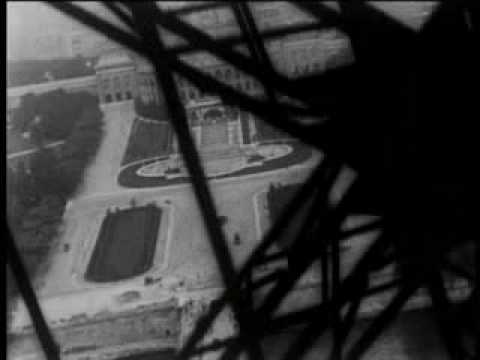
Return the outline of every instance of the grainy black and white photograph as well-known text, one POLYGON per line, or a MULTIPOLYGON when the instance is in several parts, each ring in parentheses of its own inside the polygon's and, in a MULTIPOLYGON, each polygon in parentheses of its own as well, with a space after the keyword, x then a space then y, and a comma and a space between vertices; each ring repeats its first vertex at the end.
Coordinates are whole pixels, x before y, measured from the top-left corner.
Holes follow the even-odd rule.
POLYGON ((479 10, 474 1, 59 1, 10 1, 6 3, 6 360, 314 360, 474 360, 480 357, 480 250, 476 170, 478 162, 478 91, 480 59, 478 55, 479 10))

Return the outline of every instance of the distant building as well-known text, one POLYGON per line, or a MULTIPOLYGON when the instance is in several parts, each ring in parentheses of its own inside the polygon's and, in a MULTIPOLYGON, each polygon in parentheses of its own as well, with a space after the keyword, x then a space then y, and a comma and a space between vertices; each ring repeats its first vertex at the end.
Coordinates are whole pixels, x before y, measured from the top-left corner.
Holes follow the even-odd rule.
MULTIPOLYGON (((76 25, 63 16, 52 15, 65 31, 55 33, 43 31, 33 32, 31 36, 35 43, 37 58, 56 57, 72 57, 97 58, 95 67, 96 75, 84 81, 93 82, 102 104, 128 100, 138 96, 144 101, 161 102, 152 68, 136 57, 127 55, 125 50, 120 50, 119 45, 90 29, 76 25)), ((332 66, 332 61, 351 61, 353 57, 348 38, 338 30, 307 31, 305 32, 268 40, 266 46, 274 65, 279 72, 291 77, 323 70, 332 66)), ((226 84, 231 85, 239 90, 253 95, 262 93, 261 86, 250 77, 204 52, 191 52, 180 55, 181 60, 200 68, 226 84)), ((287 2, 259 2, 251 5, 259 30, 265 31, 291 25, 312 23, 317 20, 287 2)), ((205 11, 181 13, 180 17, 211 36, 219 39, 229 36, 240 36, 240 30, 231 10, 228 6, 205 11)), ((177 78, 180 96, 185 104, 191 101, 198 101, 211 95, 203 93, 183 79, 177 78)), ((188 2, 166 2, 159 5, 169 11, 177 11, 188 6, 188 2)), ((182 43, 177 36, 166 33, 163 38, 168 47, 177 46, 182 43)), ((52 81, 50 87, 63 87, 71 89, 76 86, 52 81)), ((76 79, 70 79, 67 83, 76 83, 76 79)), ((9 88, 9 93, 17 90, 9 88)))
POLYGON ((114 42, 94 31, 87 29, 82 29, 80 30, 75 30, 65 35, 68 47, 69 56, 76 57, 76 56, 89 57, 96 57, 108 51, 119 49, 121 47, 114 42))
MULTIPOLYGON (((38 38, 36 54, 51 54, 57 57, 80 56, 90 58, 89 68, 93 70, 90 75, 66 79, 56 79, 51 76, 42 83, 7 88, 7 120, 11 118, 11 113, 19 105, 21 96, 30 93, 37 94, 63 88, 67 92, 86 91, 98 95, 100 106, 107 106, 119 102, 138 100, 145 104, 164 105, 164 99, 157 82, 153 67, 143 59, 134 54, 122 49, 104 37, 88 29, 68 28, 62 34, 40 34, 33 38, 38 38)), ((288 77, 297 77, 318 72, 353 61, 353 54, 347 36, 336 30, 325 30, 291 35, 266 42, 266 47, 274 66, 278 72, 288 77)), ((253 115, 227 107, 213 94, 202 92, 185 79, 174 75, 179 95, 186 108, 188 118, 196 139, 200 144, 213 137, 214 132, 222 132, 225 142, 244 145, 256 142, 256 135, 262 126, 253 115), (231 116, 235 110, 234 121, 223 121, 224 115, 231 116), (214 127, 208 126, 212 121, 218 124, 214 127), (220 117, 210 116, 219 113, 220 117), (211 112, 209 108, 219 110, 211 112)), ((203 71, 223 83, 251 96, 261 96, 264 90, 259 82, 232 66, 205 52, 190 52, 179 55, 181 60, 203 71)), ((258 20, 259 29, 263 31, 283 25, 288 25, 313 21, 289 4, 258 3, 252 6, 258 20)), ((238 33, 238 27, 232 13, 227 9, 218 9, 182 15, 185 20, 200 27, 202 31, 214 36, 227 36, 238 33)), ((175 45, 178 39, 171 35, 166 35, 165 42, 171 46, 175 45)), ((174 5, 172 9, 183 7, 174 5)))
POLYGON ((135 62, 125 53, 111 53, 100 58, 95 66, 96 76, 95 74, 95 79, 97 87, 97 93, 101 104, 123 101, 128 100, 132 100, 137 94, 136 77, 135 79, 136 71, 135 62))
MULTIPOLYGON (((63 89, 68 92, 87 91, 97 95, 101 106, 127 101, 139 100, 145 104, 164 105, 164 99, 157 82, 153 67, 143 59, 127 51, 114 49, 105 52, 98 57, 93 67, 94 75, 58 80, 52 80, 45 83, 7 88, 7 118, 11 118, 11 113, 19 105, 21 96, 30 93, 38 94, 58 89, 63 89)), ((296 77, 323 71, 329 68, 353 61, 352 52, 347 38, 337 31, 325 31, 325 32, 293 37, 286 40, 269 42, 266 46, 276 70, 288 77, 296 77)), ((241 111, 236 113, 234 121, 222 121, 223 116, 214 121, 219 123, 211 128, 208 124, 212 122, 204 117, 210 113, 208 108, 216 108, 218 113, 232 115, 232 109, 223 105, 219 98, 212 94, 203 92, 185 79, 174 75, 179 95, 186 108, 187 114, 195 137, 199 144, 204 143, 214 133, 224 128, 225 136, 219 136, 229 143, 248 144, 257 142, 256 134, 260 131, 259 127, 263 126, 252 114, 241 111)), ((182 60, 210 75, 221 82, 251 96, 261 96, 264 90, 259 82, 230 65, 206 53, 181 54, 182 60)))

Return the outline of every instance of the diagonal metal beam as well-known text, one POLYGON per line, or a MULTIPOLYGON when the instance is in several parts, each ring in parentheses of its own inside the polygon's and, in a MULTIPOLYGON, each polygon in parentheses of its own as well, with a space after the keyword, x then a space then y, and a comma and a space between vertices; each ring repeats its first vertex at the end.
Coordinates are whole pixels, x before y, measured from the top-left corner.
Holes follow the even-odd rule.
POLYGON ((459 329, 455 320, 452 316, 452 308, 447 295, 442 276, 440 271, 435 271, 430 277, 427 287, 433 304, 433 308, 440 332, 440 336, 444 339, 444 343, 449 355, 450 359, 455 360, 466 359, 466 354, 462 346, 459 329))
MULTIPOLYGON (((236 273, 231 255, 227 245, 225 236, 222 230, 215 207, 212 195, 205 176, 199 155, 195 147, 193 139, 189 129, 188 120, 183 106, 177 92, 172 72, 169 69, 168 64, 161 60, 164 56, 164 46, 160 38, 155 24, 153 15, 156 8, 155 4, 129 4, 134 18, 134 22, 140 34, 143 38, 145 47, 149 50, 149 57, 155 68, 157 76, 157 82, 163 87, 163 91, 167 104, 172 126, 177 135, 179 146, 191 177, 195 195, 200 208, 205 225, 209 235, 210 244, 212 248, 225 286, 229 285, 234 278, 236 273)), ((232 303, 234 312, 243 334, 250 344, 249 352, 252 359, 264 359, 260 347, 248 334, 252 327, 248 317, 249 309, 243 308, 238 296, 232 303)))
POLYGON ((7 250, 7 261, 10 266, 18 288, 22 296, 31 319, 34 328, 46 357, 49 360, 60 360, 60 350, 58 346, 43 314, 39 304, 29 276, 21 259, 20 254, 16 246, 11 232, 5 219, 4 225, 7 232, 6 242, 7 250))
MULTIPOLYGON (((247 261, 243 269, 239 272, 238 279, 241 281, 245 271, 249 271, 255 264, 261 261, 262 255, 275 240, 278 235, 288 226, 289 221, 293 218, 292 213, 293 209, 299 208, 313 190, 313 186, 320 180, 319 177, 322 173, 322 168, 324 164, 323 162, 320 167, 314 171, 310 177, 301 188, 292 201, 288 206, 261 243, 254 251, 247 261)), ((185 344, 185 349, 191 351, 194 345, 210 325, 213 320, 218 314, 228 299, 232 291, 236 289, 238 283, 234 283, 231 288, 227 288, 204 318, 199 319, 198 326, 185 344)), ((360 262, 349 277, 351 279, 347 281, 347 289, 354 288, 358 282, 358 275, 363 273, 365 265, 372 266, 377 263, 373 261, 372 255, 377 254, 381 250, 384 242, 379 239, 373 244, 368 252, 368 256, 360 262)), ((286 326, 290 320, 291 316, 285 318, 281 318, 272 320, 271 324, 266 324, 266 330, 286 326)), ((303 319, 311 319, 311 315, 306 315, 303 319)), ((343 236, 341 233, 337 241, 341 240, 343 236)), ((366 232, 372 228, 365 228, 366 232)), ((384 224, 379 222, 377 225, 384 224)), ((293 318, 296 315, 292 314, 293 318)))
POLYGON ((340 289, 327 301, 323 301, 316 309, 312 309, 311 317, 316 319, 309 324, 297 338, 286 355, 284 359, 294 359, 302 355, 315 340, 322 335, 331 322, 332 318, 328 316, 333 305, 340 307, 344 306, 347 302, 351 301, 355 302, 363 291, 370 272, 375 259, 382 254, 387 245, 387 238, 384 234, 371 245, 352 271, 345 279, 340 286, 340 289))
MULTIPOLYGON (((264 63, 259 63, 250 57, 245 55, 238 51, 234 50, 229 46, 224 46, 215 41, 215 39, 191 25, 181 20, 174 16, 170 15, 157 8, 156 16, 157 24, 177 35, 194 42, 205 50, 210 52, 219 58, 233 65, 247 74, 254 77, 260 82, 276 88, 276 90, 301 101, 305 101, 305 99, 299 98, 298 94, 292 91, 289 85, 289 81, 286 77, 279 74, 272 68, 267 67, 264 63)), ((309 107, 316 108, 315 104, 309 103, 309 107)))
POLYGON ((282 213, 277 221, 250 255, 232 283, 226 289, 204 317, 198 320, 196 328, 189 337, 179 355, 179 358, 183 358, 193 351, 195 345, 211 325, 213 321, 223 308, 227 302, 237 295, 237 290, 241 285, 252 268, 263 259, 264 255, 278 237, 289 225, 293 217, 292 214, 296 208, 300 207, 308 198, 317 185, 317 181, 323 176, 324 168, 323 162, 313 170, 310 176, 282 213))
MULTIPOLYGON (((307 32, 314 30, 318 30, 319 26, 318 24, 306 23, 302 23, 298 24, 281 26, 271 29, 265 29, 260 32, 260 36, 265 40, 272 40, 284 37, 288 35, 292 35, 307 32)), ((192 52, 197 52, 203 48, 194 43, 172 46, 167 48, 167 52, 181 55, 192 52)), ((245 42, 243 36, 234 34, 226 36, 216 39, 216 43, 225 46, 232 48, 245 42)))
MULTIPOLYGON (((208 92, 220 92, 225 103, 230 103, 237 106, 241 103, 247 110, 249 106, 254 111, 248 110, 255 114, 262 113, 258 116, 264 117, 267 122, 276 125, 280 128, 284 127, 289 129, 290 134, 307 139, 307 143, 310 143, 318 148, 325 149, 336 155, 341 155, 342 158, 349 162, 348 153, 352 150, 344 151, 341 147, 345 145, 340 138, 332 140, 327 139, 333 135, 327 132, 323 134, 318 131, 318 134, 311 129, 307 129, 293 122, 289 122, 289 116, 281 116, 274 122, 269 119, 272 109, 269 103, 262 102, 249 102, 251 99, 242 95, 235 91, 232 92, 228 87, 223 87, 208 77, 203 76, 201 73, 190 67, 183 64, 174 56, 170 58, 167 54, 170 54, 168 49, 162 49, 158 52, 155 51, 151 53, 149 51, 143 52, 149 57, 155 60, 155 64, 158 57, 150 55, 165 55, 163 59, 166 64, 181 75, 185 75, 186 79, 194 79, 193 83, 201 89, 209 89, 208 92)), ((344 6, 344 9, 350 9, 345 12, 348 12, 356 7, 360 6, 361 12, 365 20, 358 22, 355 18, 357 15, 351 12, 345 18, 344 14, 327 17, 329 21, 334 22, 339 21, 339 27, 351 35, 355 36, 360 30, 358 26, 363 22, 372 20, 376 23, 372 28, 369 24, 365 24, 368 29, 373 30, 373 27, 377 30, 382 27, 388 28, 396 32, 398 31, 399 36, 398 37, 401 41, 402 45, 407 44, 408 40, 413 38, 408 31, 403 33, 403 30, 394 23, 390 24, 386 22, 385 16, 379 16, 375 11, 368 8, 368 5, 354 3, 352 7, 348 6, 344 6)), ((354 274, 342 283, 339 290, 334 292, 333 297, 330 301, 344 301, 358 299, 354 290, 356 288, 352 282, 352 279, 364 279, 361 277, 369 273, 364 271, 359 274, 354 274)), ((372 343, 378 335, 375 331, 382 331, 370 328, 369 333, 359 342, 354 350, 350 355, 356 357, 363 353, 366 347, 372 343)), ((393 304, 389 309, 390 313, 386 312, 383 313, 383 319, 378 320, 377 325, 383 328, 396 313, 396 308, 401 307, 397 296, 397 303, 391 303, 393 304)), ((128 43, 133 46, 138 46, 139 42, 138 39, 130 38, 123 36, 126 34, 117 32, 114 36, 121 40, 123 44, 128 43)), ((302 2, 299 6, 305 8, 311 6, 309 11, 318 16, 319 12, 318 9, 323 7, 323 5, 313 4, 308 3, 302 4, 302 2)), ((239 295, 233 290, 227 287, 224 294, 229 294, 229 290, 233 296, 230 298, 226 296, 225 299, 231 300, 239 295)), ((238 274, 232 271, 232 285, 241 278, 242 271, 238 274)), ((363 41, 361 37, 354 40, 354 47, 358 48, 363 46, 363 41)), ((185 146, 190 146, 189 143, 194 146, 191 150, 194 155, 196 151, 191 138, 187 138, 185 146)), ((198 188, 200 189, 204 186, 208 187, 205 180, 200 178, 200 184, 198 188)), ((373 258, 369 258, 376 261, 381 264, 385 264, 385 259, 373 258)), ((267 242, 265 238, 260 247, 260 249, 265 249, 267 242)), ((188 127, 183 124, 178 125, 180 130, 185 131, 185 126, 188 131, 188 127)), ((202 49, 206 46, 212 46, 213 44, 209 43, 205 43, 198 48, 202 49)), ((260 333, 266 329, 273 321, 265 325, 265 329, 261 329, 256 333, 260 333)), ((112 35, 105 29, 111 29, 103 25, 106 35, 108 36, 112 35)), ((201 166, 197 160, 198 165, 192 165, 190 169, 195 169, 201 166)), ((324 316, 315 317, 315 321, 321 321, 324 316)), ((300 255, 305 249, 301 247, 297 248, 300 255)), ((288 86, 293 85, 292 86, 301 82, 288 82, 288 86)), ((403 289, 403 297, 408 296, 405 292, 409 287, 403 289)), ((174 85, 167 88, 175 92, 174 85)), ((328 307, 323 306, 318 309, 323 309, 324 313, 328 307)), ((300 85, 299 85, 291 92, 296 93, 300 85)), ((139 50, 142 51, 143 46, 140 42, 139 50)), ((312 329, 313 338, 318 335, 318 333, 314 333, 312 329)), ((366 50, 363 54, 372 56, 366 50)), ((298 358, 299 353, 295 353, 293 357, 298 358)), ((327 324, 321 324, 321 326, 326 326, 331 323, 327 321, 327 324)), ((362 60, 367 59, 368 61, 368 56, 365 57, 361 56, 362 60)), ((321 81, 325 77, 318 77, 318 81, 321 81)), ((342 232, 338 232, 338 237, 342 237, 342 232)), ((475 294, 478 294, 478 286, 475 289, 475 294)), ((244 268, 244 274, 250 273, 244 268)), ((212 223, 213 228, 219 224, 212 223)), ((208 202, 208 196, 203 200, 208 202)), ((237 339, 231 343, 237 342, 241 339, 237 339)), ((320 127, 313 129, 315 130, 320 130, 320 127)), ((214 212, 215 210, 213 204, 211 204, 214 212)), ((319 310, 319 311, 317 314, 324 314, 319 310)), ((328 302, 331 307, 333 303, 328 302)), ((292 113, 295 110, 290 108, 292 113)), ((254 252, 254 254, 259 254, 259 252, 254 252)), ((368 258, 366 254, 363 258, 368 258)), ((339 135, 337 132, 335 136, 339 135)), ((153 30, 151 32, 153 35, 153 30)), ((216 53, 212 50, 214 54, 216 53)), ((224 305, 226 301, 224 300, 224 305)))
MULTIPOLYGON (((249 7, 247 3, 232 3, 231 6, 236 19, 247 44, 251 57, 257 61, 263 68, 268 69, 271 73, 275 73, 275 70, 266 50, 262 40, 259 37, 259 33, 249 7)), ((259 79, 266 94, 267 101, 271 108, 271 121, 274 122, 277 117, 282 116, 279 112, 278 99, 271 85, 263 80, 259 79)))
MULTIPOLYGON (((344 345, 347 337, 355 324, 355 321, 357 317, 364 294, 368 286, 369 279, 365 278, 360 286, 359 285, 360 289, 357 297, 352 299, 347 312, 342 319, 339 330, 337 335, 339 344, 341 350, 340 351, 343 352, 344 345)), ((332 353, 331 358, 333 355, 333 351, 339 351, 332 348, 332 353)))
POLYGON ((356 343, 352 347, 345 358, 348 360, 359 360, 376 340, 377 340, 380 335, 394 320, 408 300, 420 286, 420 279, 413 279, 405 284, 398 292, 391 301, 374 320, 356 343))
POLYGON ((473 291, 471 295, 473 305, 476 304, 473 316, 474 316, 474 330, 476 334, 474 338, 476 345, 475 352, 478 357, 480 354, 480 308, 479 303, 480 305, 480 241, 477 240, 475 246, 475 264, 476 262, 475 271, 475 283, 473 291))
MULTIPOLYGON (((331 360, 341 360, 342 356, 341 320, 340 317, 341 306, 337 303, 334 303, 331 311, 333 331, 333 344, 331 360)), ((338 293, 340 286, 340 273, 341 269, 339 241, 335 238, 330 240, 331 256, 332 280, 332 296, 334 296, 338 293)))
POLYGON ((110 10, 119 20, 129 28, 132 29, 134 28, 134 24, 131 16, 127 13, 120 7, 118 3, 114 2, 104 2, 104 6, 110 10))
MULTIPOLYGON (((326 159, 328 172, 323 180, 319 185, 318 193, 315 197, 314 201, 303 223, 300 231, 295 242, 290 250, 290 258, 293 260, 292 267, 286 275, 281 277, 277 282, 276 286, 271 289, 255 313, 257 320, 256 332, 262 332, 267 325, 275 311, 288 293, 313 262, 318 256, 315 246, 325 246, 325 241, 337 227, 337 223, 343 220, 348 197, 345 197, 335 211, 330 212, 326 203, 327 198, 332 185, 340 170, 339 164, 330 159, 326 159), (318 225, 320 219, 324 220, 325 226, 323 237, 319 236, 320 231, 316 232, 314 228, 318 225)), ((242 343, 238 340, 224 353, 221 359, 223 360, 235 358, 242 349, 242 343)), ((323 223, 318 226, 322 227, 323 223)))
POLYGON ((383 29, 392 32, 400 33, 406 41, 415 39, 416 32, 412 29, 391 17, 369 4, 355 0, 347 3, 339 2, 340 9, 345 10, 344 4, 353 11, 347 16, 343 13, 332 9, 318 1, 312 2, 313 1, 291 2, 292 4, 308 14, 314 16, 321 24, 326 22, 351 36, 357 34, 352 32, 352 26, 355 22, 368 28, 383 29))
MULTIPOLYGON (((215 93, 222 97, 222 94, 227 97, 226 102, 231 103, 236 103, 231 97, 247 101, 240 101, 246 104, 250 111, 255 112, 254 106, 260 109, 265 109, 264 113, 268 110, 262 104, 263 102, 251 96, 247 96, 231 87, 226 85, 212 77, 203 73, 184 63, 178 60, 177 57, 165 52, 164 57, 165 61, 176 71, 186 78, 196 86, 202 90, 215 93)), ((94 28, 116 42, 144 56, 148 56, 144 47, 140 44, 140 40, 133 35, 122 30, 84 9, 69 3, 46 3, 51 6, 86 25, 94 28)), ((307 110, 286 104, 280 104, 283 110, 301 115, 318 115, 321 113, 314 113, 310 110, 307 110)), ((291 125, 296 123, 290 121, 291 125)))
POLYGON ((226 6, 229 2, 221 1, 205 1, 204 3, 187 6, 177 9, 173 9, 169 10, 165 9, 165 12, 178 16, 182 16, 197 12, 199 12, 209 10, 213 10, 222 7, 226 6))
MULTIPOLYGON (((165 54, 164 59, 171 67, 175 71, 184 77, 204 92, 217 93, 226 104, 239 107, 258 116, 270 124, 270 107, 262 101, 245 95, 227 86, 213 78, 198 71, 165 54)), ((362 168, 364 164, 358 162, 358 159, 350 157, 348 147, 338 143, 334 143, 331 135, 326 131, 322 131, 322 126, 305 127, 285 116, 281 115, 273 125, 294 137, 301 138, 305 143, 344 159, 348 165, 356 169, 362 168)), ((47 4, 72 17, 84 24, 94 28, 120 44, 142 55, 146 56, 145 50, 136 38, 106 22, 85 10, 69 3, 49 2, 47 4)), ((349 77, 355 69, 353 65, 335 70, 336 76, 349 77)))

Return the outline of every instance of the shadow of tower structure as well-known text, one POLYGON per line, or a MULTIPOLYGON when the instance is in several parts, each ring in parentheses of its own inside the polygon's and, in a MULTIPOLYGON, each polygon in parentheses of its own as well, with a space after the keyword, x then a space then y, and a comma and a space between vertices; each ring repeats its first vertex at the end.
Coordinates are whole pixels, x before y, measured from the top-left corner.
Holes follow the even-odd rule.
MULTIPOLYGON (((355 63, 299 79, 288 79, 274 70, 262 45, 265 40, 256 27, 246 3, 234 4, 234 12, 251 56, 240 54, 230 46, 228 39, 216 40, 180 19, 178 13, 162 10, 154 3, 108 3, 104 4, 129 30, 114 25, 77 5, 69 3, 48 3, 53 7, 149 59, 155 67, 158 81, 165 95, 172 126, 176 133, 210 240, 225 286, 223 294, 197 323, 196 328, 177 355, 182 359, 210 350, 224 349, 221 359, 232 359, 246 350, 249 358, 264 359, 261 340, 268 333, 299 325, 303 328, 285 354, 284 359, 300 359, 322 334, 332 330, 331 359, 356 359, 362 356, 399 313, 406 302, 419 288, 424 288, 432 301, 432 311, 450 359, 475 358, 479 353, 475 338, 479 333, 478 268, 464 266, 470 256, 472 265, 480 263, 478 237, 474 231, 475 197, 474 166, 476 158, 474 149, 475 91, 479 62, 474 50, 473 38, 478 32, 478 11, 468 2, 447 2, 439 4, 429 19, 419 31, 415 31, 368 4, 353 1, 340 3, 340 12, 312 1, 292 4, 316 18, 318 28, 335 27, 349 35, 355 56, 355 63), (218 95, 224 103, 241 108, 323 152, 326 158, 312 173, 275 224, 238 272, 234 269, 204 172, 171 73, 176 73, 190 81, 202 91, 218 95), (252 306, 251 296, 259 285, 251 280, 252 268, 270 259, 264 254, 308 197, 313 200, 287 256, 293 264, 288 271, 262 281, 271 283, 272 289, 258 306, 252 306), (267 99, 257 99, 239 92, 179 60, 179 53, 189 47, 207 51, 254 77, 265 89, 267 99), (327 288, 320 304, 287 315, 275 316, 275 310, 307 268, 317 259, 328 267, 322 274, 327 288), (351 235, 369 231, 373 225, 380 228, 383 234, 372 243, 353 270, 345 278, 340 278, 340 243, 351 235), (372 321, 359 338, 349 343, 349 333, 355 323, 359 305, 366 296, 387 290, 395 291, 392 300, 372 321), (240 328, 238 336, 198 348, 198 344, 221 310, 230 304, 240 328), (327 195, 342 166, 349 166, 358 173, 357 179, 339 203, 332 207, 327 195), (458 304, 451 304, 445 285, 446 272, 469 280, 473 289, 467 299, 458 304), (382 218, 376 224, 345 231, 340 226, 347 215, 366 212, 382 218), (398 277, 382 286, 370 287, 369 274, 392 263, 398 268, 398 277), (189 42, 183 49, 166 47, 157 30, 158 26, 181 36, 189 42), (299 101, 302 106, 278 101, 277 92, 299 101), (317 122, 306 125, 296 119, 302 116, 317 118, 317 122), (474 251, 461 251, 470 245, 474 251)), ((45 322, 10 235, 8 241, 8 259, 33 320, 40 340, 48 358, 59 358, 58 349, 45 322)), ((207 3, 191 7, 196 7, 209 8, 207 3)), ((215 2, 214 7, 231 5, 215 2)))

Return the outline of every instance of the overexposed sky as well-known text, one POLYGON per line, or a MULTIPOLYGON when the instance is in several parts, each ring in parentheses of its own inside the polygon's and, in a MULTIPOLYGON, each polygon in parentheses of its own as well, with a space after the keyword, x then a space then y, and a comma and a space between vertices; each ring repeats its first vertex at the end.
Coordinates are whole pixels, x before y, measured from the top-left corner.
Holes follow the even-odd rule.
MULTIPOLYGON (((21 1, 7 2, 7 30, 10 36, 18 36, 30 33, 33 31, 38 32, 54 32, 69 31, 75 29, 82 28, 82 25, 48 5, 42 2, 30 1, 25 2, 21 1)), ((118 25, 121 25, 116 19, 100 2, 95 1, 73 1, 73 3, 80 6, 105 19, 118 25)))
MULTIPOLYGON (((45 34, 61 34, 90 29, 60 12, 52 7, 42 2, 36 1, 11 1, 7 3, 7 56, 15 47, 16 49, 24 43, 23 39, 36 35, 45 34)), ((126 27, 99 2, 87 1, 73 1, 73 3, 78 5, 101 17, 117 26, 121 27, 126 30, 126 27)))

